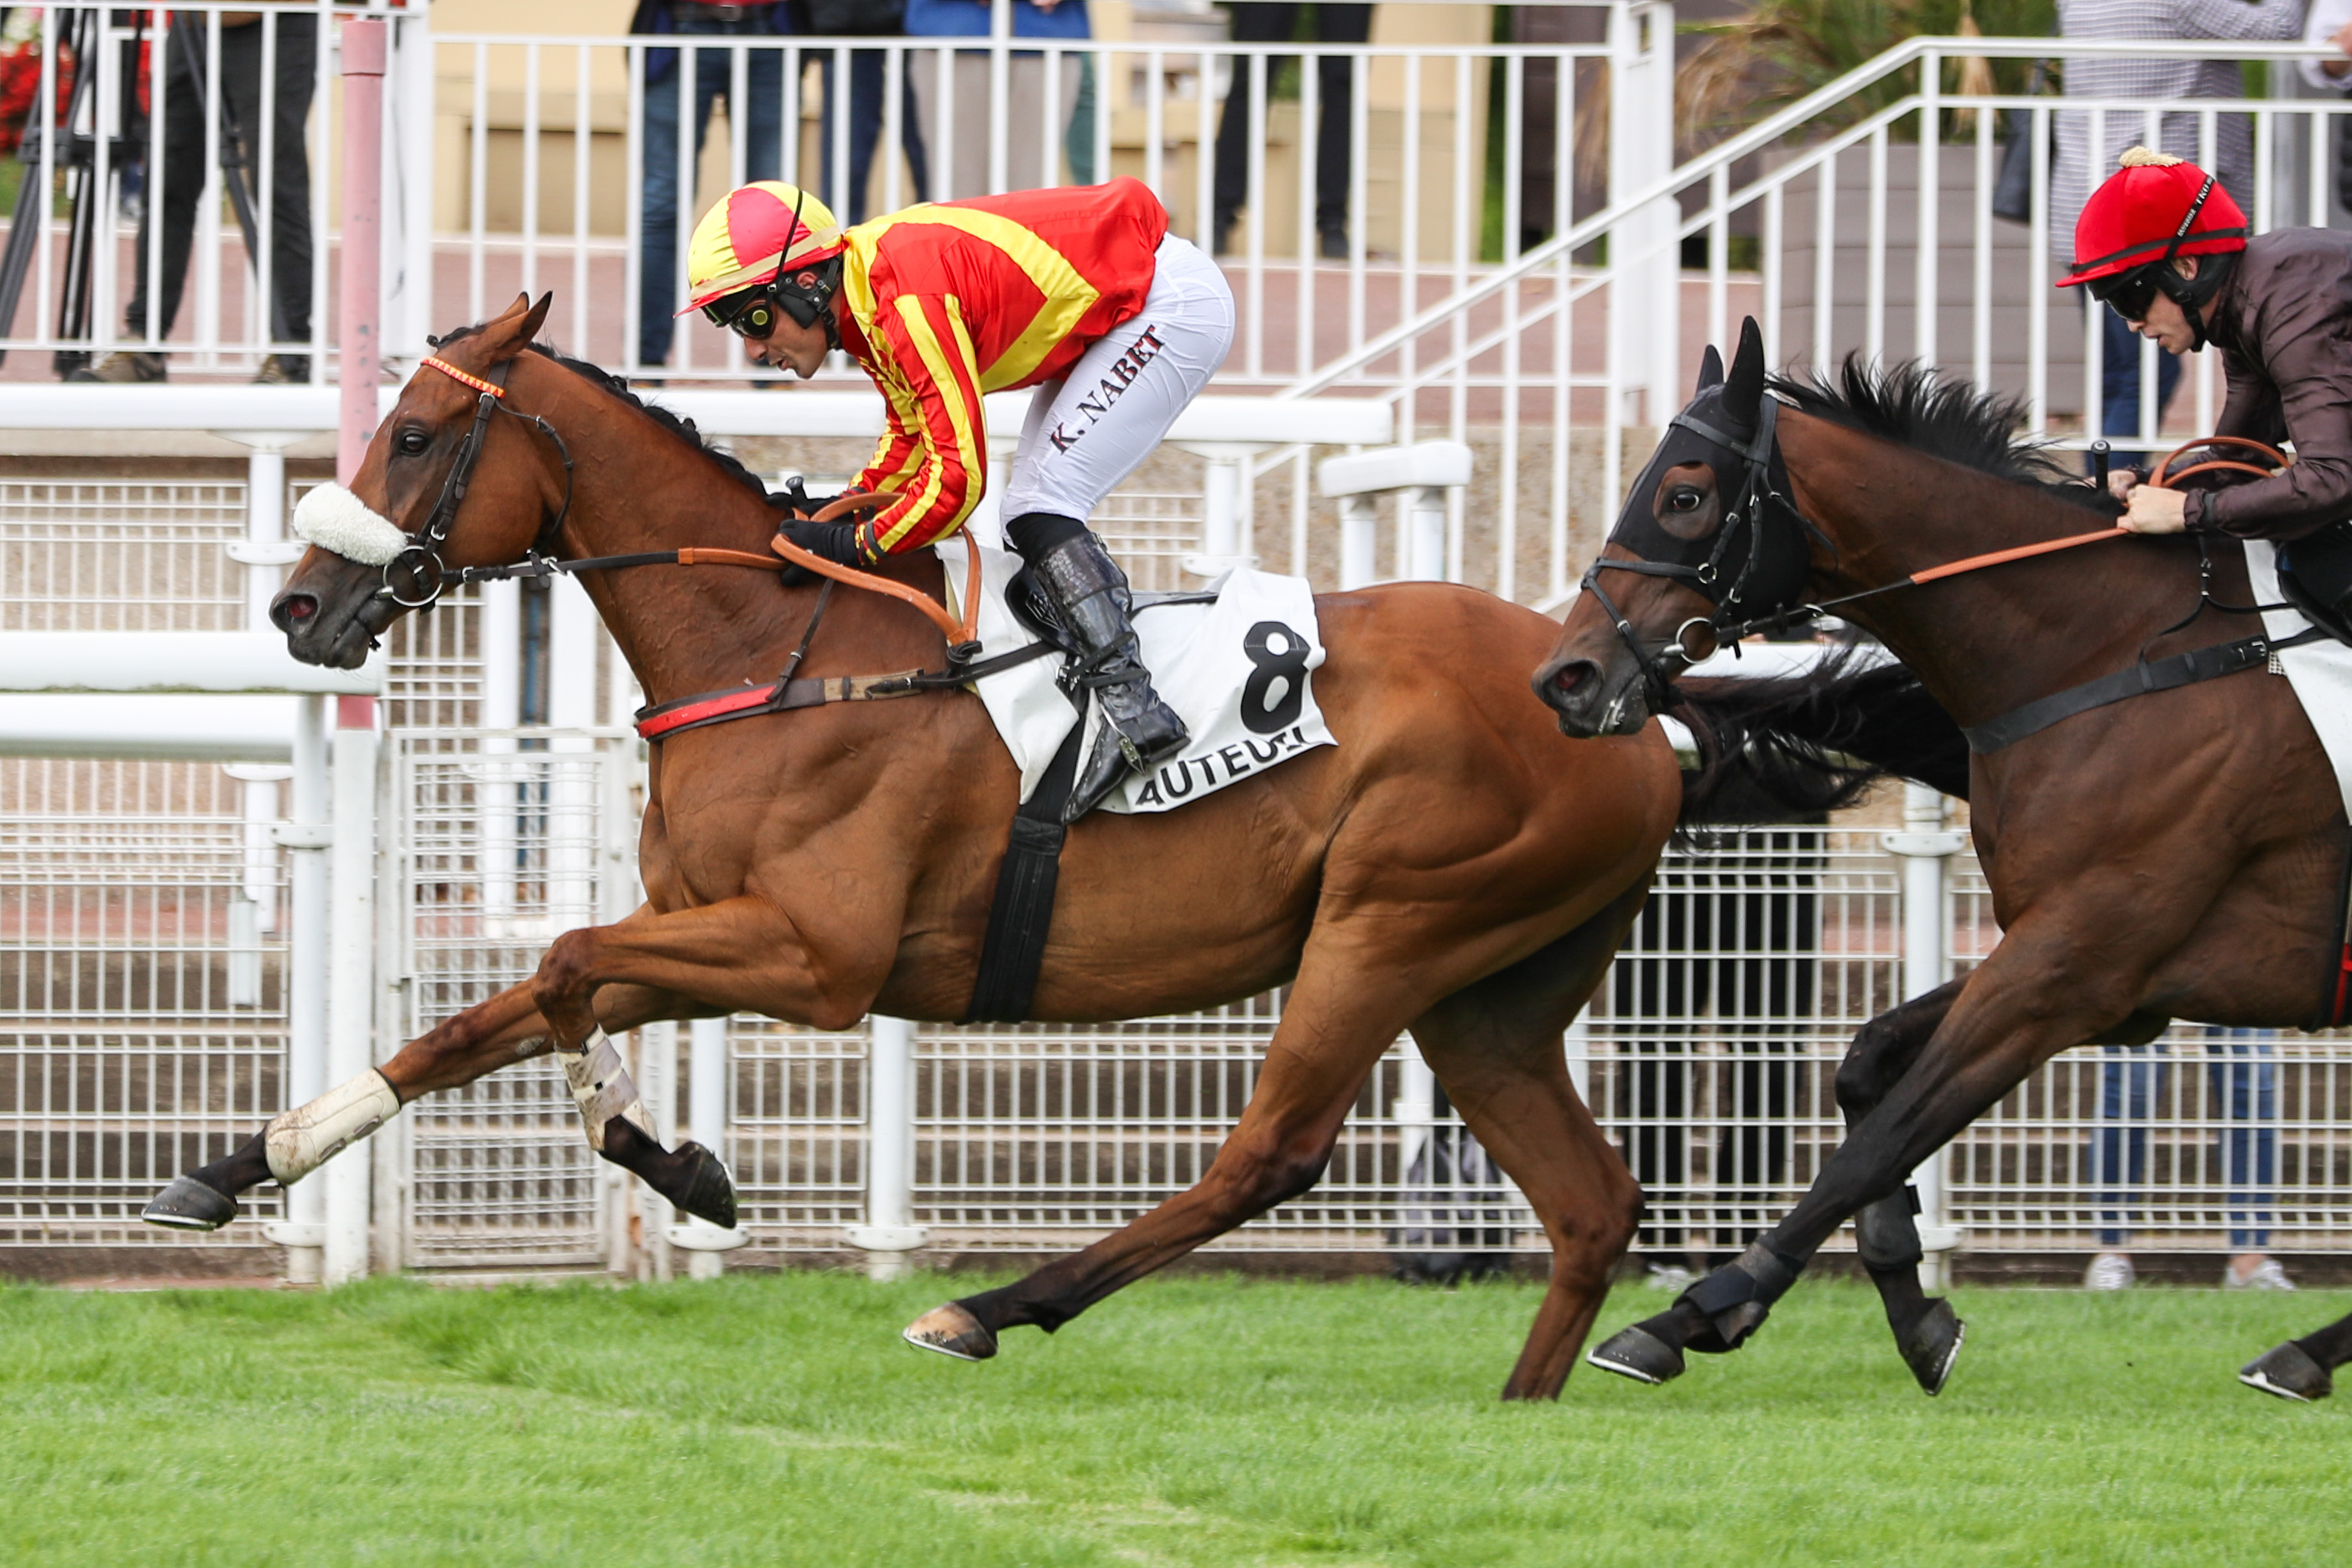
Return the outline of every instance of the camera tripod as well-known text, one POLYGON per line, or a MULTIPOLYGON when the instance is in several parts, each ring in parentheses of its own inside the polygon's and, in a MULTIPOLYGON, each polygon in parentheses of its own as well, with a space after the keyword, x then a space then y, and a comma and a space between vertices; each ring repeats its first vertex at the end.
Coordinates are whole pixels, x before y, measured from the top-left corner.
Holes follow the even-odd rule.
MULTIPOLYGON (((69 57, 73 75, 67 109, 53 127, 48 118, 55 98, 37 92, 26 117, 18 156, 25 168, 5 251, 0 251, 0 338, 12 333, 25 282, 48 227, 44 209, 53 194, 38 173, 48 137, 57 134, 51 166, 65 174, 68 218, 63 284, 58 297, 57 338, 62 342, 89 341, 91 335, 91 277, 100 205, 112 193, 98 189, 97 89, 105 8, 77 7, 50 10, 49 20, 60 29, 53 55, 62 69, 69 57)), ((257 161, 257 148, 248 144, 224 96, 218 107, 220 169, 250 266, 258 275, 258 232, 250 174, 257 161)), ((117 183, 129 158, 148 144, 136 115, 136 91, 121 91, 117 124, 108 138, 108 165, 117 183)), ((195 82, 205 81, 204 64, 192 26, 169 26, 164 35, 195 82)), ((60 347, 53 355, 53 367, 61 377, 90 362, 89 350, 60 347)), ((147 13, 137 11, 123 51, 132 79, 147 13)), ((272 338, 284 338, 281 305, 271 301, 272 338)), ((156 175, 148 171, 151 223, 156 175)))

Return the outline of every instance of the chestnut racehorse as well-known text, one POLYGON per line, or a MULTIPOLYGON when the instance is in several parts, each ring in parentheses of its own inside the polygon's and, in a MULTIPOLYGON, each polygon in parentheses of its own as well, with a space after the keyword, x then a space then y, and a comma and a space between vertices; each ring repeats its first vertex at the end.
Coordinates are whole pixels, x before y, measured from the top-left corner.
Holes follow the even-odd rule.
MULTIPOLYGON (((1652 1384, 1681 1374, 1684 1352, 1736 1350, 1813 1254, 1850 1216, 1906 1363, 1929 1394, 1948 1376, 1961 1331, 1948 1304, 1922 1296, 1906 1176, 2057 1052, 2083 1043, 2145 1043, 2177 1018, 2223 1025, 2315 1028, 2336 1012, 2347 825, 2336 776, 2288 682, 2264 673, 2267 645, 2247 645, 2213 677, 2081 708, 2043 726, 2024 706, 2135 666, 2258 636, 2242 551, 2226 539, 2209 543, 2213 601, 2200 601, 2200 541, 2122 535, 1915 585, 1912 577, 1982 554, 2111 529, 2116 505, 2013 437, 2020 409, 1912 366, 1881 373, 1848 362, 1840 383, 1767 379, 1760 337, 1749 320, 1728 380, 1708 377, 1642 476, 1536 685, 1568 734, 1634 734, 1674 674, 1713 636, 1860 594, 1838 612, 1877 635, 1970 736, 1973 835, 2004 936, 1971 973, 1874 1019, 1860 1031, 1835 1080, 1849 1134, 1800 1203, 1738 1260, 1696 1283, 1675 1305, 1596 1349, 1593 1363, 1652 1384)), ((2308 1399, 2327 1392, 2327 1369, 2352 1356, 2350 1321, 2263 1355, 2241 1377, 2265 1391, 2308 1399)))
MULTIPOLYGON (((1469 1126, 1526 1194, 1553 1248, 1552 1278, 1505 1396, 1551 1397, 1560 1390, 1637 1219, 1639 1190, 1570 1085, 1560 1035, 1599 980, 1639 906, 1681 802, 1676 760, 1657 729, 1588 742, 1563 738, 1523 684, 1558 629, 1543 616, 1463 587, 1400 584, 1318 600, 1328 659, 1312 687, 1337 742, 1166 815, 1089 815, 1070 831, 1033 1018, 1082 1022, 1192 1010, 1290 987, 1247 1108, 1201 1181, 1108 1237, 1018 1281, 936 1310, 910 1332, 929 1346, 979 1359, 1013 1325, 1055 1329, 1109 1293, 1315 1185, 1360 1086, 1391 1041, 1409 1029, 1469 1126)), ((872 1012, 941 1021, 964 1016, 1018 789, 1015 768, 980 702, 952 688, 883 702, 844 702, 686 731, 654 745, 639 858, 648 902, 625 921, 560 936, 534 977, 412 1040, 380 1070, 402 1103, 520 1060, 655 1020, 747 1011, 837 1030, 872 1012)), ((441 552, 449 567, 517 562, 536 541, 563 560, 697 546, 766 554, 781 515, 755 480, 591 368, 533 347, 547 299, 446 340, 439 355, 467 378, 504 378, 506 418, 490 419, 441 552)), ((810 625, 819 591, 755 570, 703 565, 588 570, 582 580, 651 703, 774 679, 810 625)), ((425 528, 478 415, 478 393, 457 375, 420 368, 374 435, 352 491, 412 538, 425 528)), ((351 667, 400 612, 379 569, 312 547, 271 611, 299 660, 351 667)), ((836 591, 799 674, 821 678, 940 667, 944 639, 906 603, 836 591)), ((732 1195, 716 1161, 629 1138, 604 1150, 686 1207, 731 1218, 732 1195)), ((228 1197, 268 1176, 259 1140, 190 1176, 228 1197)), ((940 566, 929 551, 887 569, 895 579, 938 593, 940 566)))

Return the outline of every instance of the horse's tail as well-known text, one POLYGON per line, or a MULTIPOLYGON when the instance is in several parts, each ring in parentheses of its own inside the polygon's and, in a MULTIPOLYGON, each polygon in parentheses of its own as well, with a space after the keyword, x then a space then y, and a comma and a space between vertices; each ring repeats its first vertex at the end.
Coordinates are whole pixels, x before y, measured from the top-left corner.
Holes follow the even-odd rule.
POLYGON ((1892 776, 1916 780, 1965 800, 1969 787, 1969 749, 1957 723, 1900 663, 1865 659, 1851 648, 1836 652, 1806 674, 1784 677, 1685 679, 1671 688, 1680 700, 1669 712, 1693 733, 1699 764, 1684 774, 1684 825, 1731 819, 1754 820, 1759 806, 1811 816, 1853 803, 1878 779, 1892 776))

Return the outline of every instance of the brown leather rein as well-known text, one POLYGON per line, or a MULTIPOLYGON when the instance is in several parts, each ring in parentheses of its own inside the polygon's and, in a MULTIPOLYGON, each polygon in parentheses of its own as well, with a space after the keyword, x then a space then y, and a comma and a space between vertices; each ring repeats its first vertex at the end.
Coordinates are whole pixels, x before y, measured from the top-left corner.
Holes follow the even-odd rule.
MULTIPOLYGON (((2213 435, 2189 442, 2171 450, 2157 465, 2147 484, 2158 488, 2171 488, 2174 482, 2197 475, 2216 472, 2238 472, 2266 479, 2291 464, 2292 459, 2277 449, 2250 438, 2213 435), (2250 449, 2272 461, 2272 468, 2233 459, 2218 458, 2189 465, 2174 474, 2168 466, 2185 453, 2217 446, 2250 449)), ((2135 531, 2119 526, 1989 552, 1921 570, 1898 580, 1845 596, 1806 606, 1800 612, 1808 619, 1817 618, 1838 607, 1903 588, 1913 587, 2018 560, 2059 552, 2085 545, 2134 536, 2135 531)))

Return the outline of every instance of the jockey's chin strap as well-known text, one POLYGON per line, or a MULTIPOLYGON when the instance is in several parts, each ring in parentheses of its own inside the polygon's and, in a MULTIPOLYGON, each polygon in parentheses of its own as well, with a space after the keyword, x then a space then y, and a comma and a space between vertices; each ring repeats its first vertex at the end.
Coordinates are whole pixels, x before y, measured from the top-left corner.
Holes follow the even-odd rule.
POLYGON ((492 366, 487 377, 478 376, 436 357, 425 357, 421 363, 456 380, 478 392, 473 425, 462 441, 430 516, 410 543, 383 566, 382 593, 404 608, 428 611, 451 583, 470 580, 465 568, 453 572, 442 561, 441 551, 465 500, 493 416, 501 411, 530 424, 554 444, 564 470, 564 497, 559 508, 544 519, 528 551, 530 560, 540 561, 554 547, 571 508, 574 488, 574 464, 567 444, 544 416, 522 413, 505 404, 511 360, 492 366))

